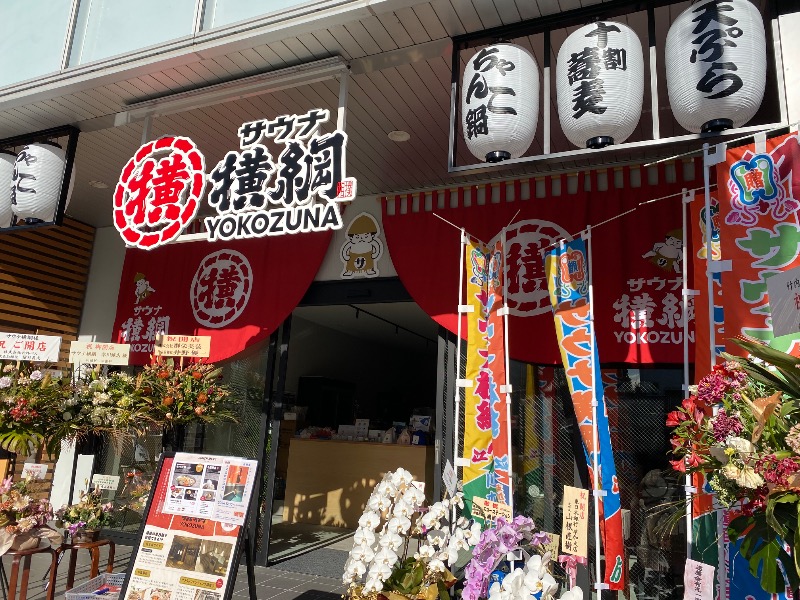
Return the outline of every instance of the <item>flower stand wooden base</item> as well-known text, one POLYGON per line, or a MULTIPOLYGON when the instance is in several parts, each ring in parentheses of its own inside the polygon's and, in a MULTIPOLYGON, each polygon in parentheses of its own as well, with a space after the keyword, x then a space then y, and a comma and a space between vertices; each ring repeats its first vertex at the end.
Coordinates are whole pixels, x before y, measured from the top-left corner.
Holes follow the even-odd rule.
MULTIPOLYGON (((99 576, 100 547, 109 546, 106 572, 110 574, 113 570, 115 554, 115 543, 109 539, 101 539, 101 540, 63 544, 55 551, 56 558, 51 575, 51 581, 55 581, 56 574, 62 554, 69 552, 69 559, 66 586, 67 591, 71 589, 74 585, 76 567, 78 554, 79 550, 85 549, 89 551, 91 559, 91 563, 89 579, 99 576)), ((19 600, 26 600, 22 598, 19 600)))
POLYGON ((0 561, 0 587, 3 593, 4 600, 17 600, 17 589, 19 580, 19 600, 26 600, 30 573, 31 557, 37 554, 49 554, 51 562, 49 583, 45 600, 53 600, 57 551, 48 544, 30 549, 9 551, 4 555, 13 557, 10 576, 6 584, 5 569, 0 561), (20 563, 22 563, 22 571, 20 575, 20 563))

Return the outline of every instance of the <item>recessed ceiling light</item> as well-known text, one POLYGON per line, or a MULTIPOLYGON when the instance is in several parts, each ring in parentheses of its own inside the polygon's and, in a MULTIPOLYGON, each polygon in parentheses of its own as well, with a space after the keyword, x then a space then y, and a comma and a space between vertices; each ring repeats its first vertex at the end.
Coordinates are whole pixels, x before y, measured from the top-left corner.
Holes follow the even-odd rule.
POLYGON ((91 180, 87 183, 91 186, 100 189, 104 189, 108 188, 108 184, 102 181, 96 180, 91 180))
POLYGON ((401 130, 396 130, 388 133, 389 139, 396 142, 404 142, 410 140, 410 135, 408 132, 401 130))

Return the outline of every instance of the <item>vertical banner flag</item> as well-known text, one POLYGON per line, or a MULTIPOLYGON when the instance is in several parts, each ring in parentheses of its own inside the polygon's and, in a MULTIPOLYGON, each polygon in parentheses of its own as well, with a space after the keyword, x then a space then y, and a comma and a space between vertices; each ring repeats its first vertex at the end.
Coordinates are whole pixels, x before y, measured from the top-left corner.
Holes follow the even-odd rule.
MULTIPOLYGON (((800 211, 800 136, 795 132, 766 140, 761 149, 751 144, 727 150, 725 160, 717 166, 717 191, 720 203, 721 251, 725 260, 731 260, 734 277, 722 277, 722 289, 725 300, 725 332, 728 340, 743 337, 764 342, 782 351, 800 355, 800 334, 773 338, 766 279, 776 274, 800 266, 800 223, 797 216, 800 211)), ((735 344, 727 343, 727 352, 741 355, 744 351, 735 344)))
POLYGON ((464 495, 470 513, 474 497, 507 504, 511 496, 510 457, 508 453, 508 427, 503 389, 506 384, 504 328, 500 310, 503 306, 501 269, 503 257, 502 242, 495 242, 488 247, 471 239, 466 244, 465 263, 467 305, 471 307, 468 317, 466 379, 471 382, 471 387, 466 388, 464 417, 465 421, 462 456, 470 463, 463 470, 464 495))
POLYGON ((585 242, 580 238, 559 245, 545 256, 545 266, 549 295, 554 312, 555 328, 566 376, 582 438, 590 478, 599 477, 600 486, 606 493, 601 499, 602 533, 606 567, 604 581, 613 590, 624 590, 624 549, 620 495, 613 454, 598 354, 590 319, 588 266, 585 242), (596 426, 599 448, 594 448, 592 402, 595 396, 597 401, 596 426), (594 473, 595 452, 600 473, 594 473))

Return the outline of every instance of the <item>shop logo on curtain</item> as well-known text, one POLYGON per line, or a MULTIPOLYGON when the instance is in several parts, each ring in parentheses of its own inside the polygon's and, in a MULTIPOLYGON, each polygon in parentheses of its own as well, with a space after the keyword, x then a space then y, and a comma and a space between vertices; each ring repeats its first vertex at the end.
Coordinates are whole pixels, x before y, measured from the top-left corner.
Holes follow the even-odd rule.
POLYGON ((204 257, 195 274, 190 289, 190 297, 193 314, 199 324, 214 329, 223 327, 235 321, 244 310, 249 300, 253 285, 253 272, 249 262, 244 255, 232 250, 221 250, 204 257))
MULTIPOLYGON (((218 214, 203 218, 208 241, 243 239, 342 228, 340 202, 355 199, 356 180, 345 176, 347 135, 338 130, 320 136, 317 132, 321 125, 329 120, 330 111, 314 109, 302 115, 282 115, 273 120, 264 119, 245 123, 239 128, 240 150, 228 152, 206 177, 212 186, 206 201, 218 214), (262 141, 268 140, 278 149, 276 160, 262 141)), ((204 157, 190 139, 179 137, 166 137, 142 146, 124 168, 114 194, 114 224, 129 246, 150 250, 177 239, 197 214, 206 181, 204 157)))
POLYGON ((540 252, 563 239, 572 239, 568 232, 554 222, 533 219, 516 223, 507 229, 505 274, 508 279, 508 290, 507 303, 511 313, 516 316, 534 316, 547 313, 550 309, 548 290, 540 252))

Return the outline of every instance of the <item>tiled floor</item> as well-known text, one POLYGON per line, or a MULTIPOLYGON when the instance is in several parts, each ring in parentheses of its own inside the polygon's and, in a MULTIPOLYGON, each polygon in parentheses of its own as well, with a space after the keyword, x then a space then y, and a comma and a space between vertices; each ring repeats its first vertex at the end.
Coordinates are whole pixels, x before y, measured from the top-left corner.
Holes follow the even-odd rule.
MULTIPOLYGON (((255 567, 255 597, 259 600, 338 600, 344 590, 341 580, 308 574, 284 571, 271 567, 255 567)), ((28 600, 44 600, 46 593, 44 587, 47 577, 50 561, 42 556, 33 556, 27 596, 28 600)), ((246 568, 242 566, 238 572, 234 589, 234 600, 247 600, 249 593, 246 568)), ((55 598, 61 600, 65 598, 65 594, 68 560, 65 557, 58 569, 55 598)), ((89 573, 88 552, 81 552, 79 556, 75 580, 76 585, 88 580, 89 573)), ((117 546, 114 572, 125 572, 130 555, 130 548, 125 546, 117 546)), ((7 556, 2 560, 7 575, 11 574, 11 559, 7 556)), ((105 568, 107 554, 103 552, 101 556, 101 571, 105 568)))

